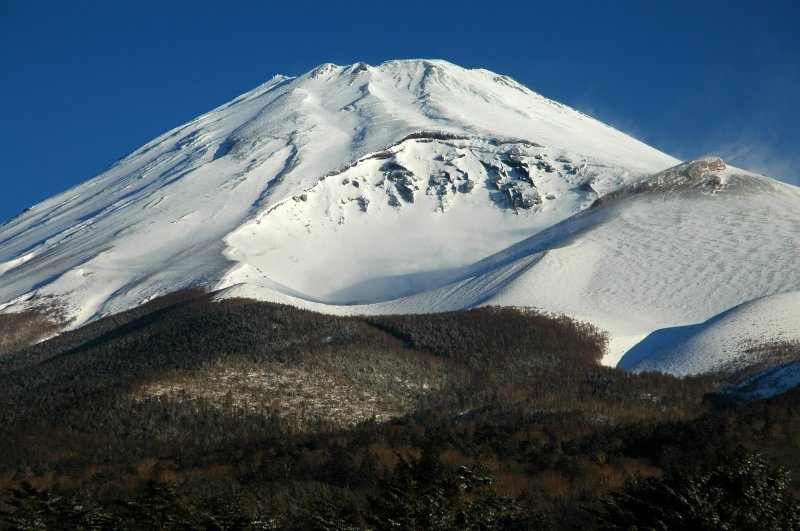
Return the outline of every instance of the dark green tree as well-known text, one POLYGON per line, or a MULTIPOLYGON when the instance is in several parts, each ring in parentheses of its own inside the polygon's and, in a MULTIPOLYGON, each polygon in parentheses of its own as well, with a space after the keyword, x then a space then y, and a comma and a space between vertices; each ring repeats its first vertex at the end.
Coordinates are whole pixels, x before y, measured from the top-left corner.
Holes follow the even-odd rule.
POLYGON ((774 468, 757 452, 739 449, 716 464, 693 469, 683 469, 668 473, 660 477, 628 482, 622 491, 610 496, 605 502, 604 510, 598 515, 604 529, 666 530, 679 529, 752 530, 762 531, 800 529, 800 507, 789 492, 790 474, 780 467, 774 468))
POLYGON ((371 523, 380 529, 473 530, 506 529, 539 529, 547 526, 547 519, 540 514, 524 515, 515 500, 496 492, 493 479, 482 464, 476 463, 472 468, 462 467, 455 471, 450 471, 443 467, 433 451, 425 450, 419 460, 402 459, 393 476, 384 486, 382 495, 374 501, 371 523))
POLYGON ((55 495, 45 490, 40 490, 28 483, 23 481, 19 489, 9 489, 10 497, 4 500, 8 509, 0 509, 0 529, 29 530, 72 529, 110 529, 115 527, 116 520, 112 516, 97 509, 86 505, 73 496, 67 496, 55 495))

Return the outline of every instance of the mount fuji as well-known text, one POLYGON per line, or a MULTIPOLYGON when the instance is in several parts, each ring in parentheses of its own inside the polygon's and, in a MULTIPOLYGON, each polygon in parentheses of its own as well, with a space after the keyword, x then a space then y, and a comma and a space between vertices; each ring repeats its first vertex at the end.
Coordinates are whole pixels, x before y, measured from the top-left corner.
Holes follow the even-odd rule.
POLYGON ((324 64, 299 77, 277 76, 249 93, 159 137, 120 160, 98 176, 30 208, 0 228, 0 313, 47 315, 57 333, 136 306, 188 287, 214 293, 217 298, 244 297, 290 304, 323 312, 362 314, 428 312, 494 305, 538 308, 589 322, 609 334, 605 364, 691 375, 755 362, 754 346, 800 339, 800 188, 732 167, 716 157, 679 161, 584 114, 546 98, 507 77, 484 70, 468 70, 440 60, 404 60, 373 66, 324 64))

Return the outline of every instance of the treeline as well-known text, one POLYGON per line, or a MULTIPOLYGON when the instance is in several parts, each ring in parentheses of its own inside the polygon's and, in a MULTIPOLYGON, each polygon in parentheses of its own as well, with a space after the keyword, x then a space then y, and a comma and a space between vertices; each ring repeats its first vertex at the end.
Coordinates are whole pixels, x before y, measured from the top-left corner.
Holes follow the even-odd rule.
POLYGON ((100 321, 0 359, 0 488, 9 489, 1 520, 8 528, 384 529, 501 529, 613 527, 630 509, 614 491, 636 499, 643 481, 653 489, 671 487, 746 462, 785 467, 786 481, 771 486, 783 501, 774 509, 791 516, 800 462, 791 449, 800 434, 800 418, 795 418, 797 392, 731 409, 713 393, 718 383, 712 378, 679 379, 659 374, 632 374, 597 365, 606 339, 596 329, 564 318, 517 310, 490 308, 425 316, 347 317, 326 316, 279 305, 240 300, 217 303, 198 293, 182 293, 100 321), (362 411, 342 411, 344 402, 357 405, 362 411), (761 450, 744 457, 739 447, 761 450))

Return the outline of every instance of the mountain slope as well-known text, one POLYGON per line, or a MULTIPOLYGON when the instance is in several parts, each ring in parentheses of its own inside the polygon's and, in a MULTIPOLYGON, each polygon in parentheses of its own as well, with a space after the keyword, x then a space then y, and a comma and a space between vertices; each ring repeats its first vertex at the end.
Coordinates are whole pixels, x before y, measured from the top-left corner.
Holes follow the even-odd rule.
MULTIPOLYGON (((286 303, 331 313, 388 313, 444 311, 489 304, 535 307, 585 320, 608 332, 610 341, 605 363, 616 364, 627 351, 624 366, 683 373, 707 370, 742 354, 741 346, 698 348, 666 351, 665 336, 676 349, 678 332, 752 300, 800 290, 800 192, 796 188, 728 166, 715 157, 682 163, 589 117, 543 97, 508 78, 483 70, 467 70, 442 61, 413 60, 341 67, 325 64, 298 78, 277 77, 253 91, 152 141, 93 179, 32 208, 0 228, 0 312, 41 311, 70 328, 184 288, 198 288, 225 297, 245 297, 286 303)), ((728 326, 723 334, 752 341, 769 341, 773 328, 760 327, 761 334, 739 334, 728 326)), ((760 319, 775 308, 765 301, 747 319, 760 319)), ((785 327, 800 329, 800 319, 789 316, 785 327)))
POLYGON ((695 374, 715 370, 732 369, 765 361, 761 359, 763 352, 773 344, 800 343, 800 328, 798 321, 798 310, 800 306, 800 292, 794 291, 771 295, 744 303, 699 324, 657 331, 626 354, 619 362, 620 367, 635 370, 659 370, 679 374, 695 374))
POLYGON ((673 168, 604 198, 590 208, 482 262, 482 268, 467 272, 450 286, 392 303, 390 311, 419 311, 431 305, 439 310, 476 305, 531 306, 561 313, 592 323, 611 334, 605 364, 616 365, 624 353, 636 345, 636 352, 622 361, 625 368, 655 370, 683 374, 713 370, 733 361, 754 344, 795 338, 800 327, 800 305, 793 294, 800 286, 800 193, 796 188, 733 168, 726 168, 717 158, 692 162, 673 168), (749 301, 772 295, 753 306, 754 310, 714 331, 715 342, 707 338, 702 349, 698 342, 680 352, 664 351, 659 338, 675 339, 672 333, 651 334, 656 331, 701 323, 725 311, 749 301), (721 336, 728 344, 722 349, 721 336))
MULTIPOLYGON (((596 199, 598 192, 673 163, 673 159, 582 114, 540 96, 509 79, 483 70, 466 70, 442 61, 394 61, 375 67, 360 64, 344 67, 324 65, 298 78, 277 77, 248 94, 154 140, 93 179, 30 209, 0 229, 0 301, 9 311, 44 303, 57 305, 73 325, 136 305, 163 293, 187 287, 211 289, 245 283, 258 288, 262 284, 286 293, 307 292, 307 298, 362 299, 371 297, 358 290, 346 294, 347 285, 361 280, 372 267, 389 274, 404 274, 465 265, 522 238, 596 199), (301 251, 328 240, 346 218, 352 218, 338 256, 329 247, 310 254, 346 269, 354 254, 366 253, 362 263, 379 260, 344 276, 341 271, 286 273, 287 268, 310 257, 301 251), (424 215, 432 228, 446 220, 438 233, 413 232, 394 256, 365 242, 363 231, 383 226, 399 238, 398 228, 424 215), (432 251, 431 246, 487 223, 470 248, 456 256, 432 251), (360 197, 336 189, 347 179, 370 179, 360 197), (288 207, 303 194, 330 196, 300 211, 288 207), (464 194, 453 200, 453 216, 436 215, 449 200, 454 186, 464 194), (333 210, 333 193, 353 202, 349 212, 333 210), (430 193, 434 198, 403 209, 416 196, 430 193), (366 219, 358 219, 359 205, 369 208, 366 219), (487 215, 480 223, 468 224, 475 214, 487 215), (375 175, 374 167, 396 163, 375 175), (543 203, 550 193, 556 206, 543 203), (296 239, 306 228, 307 241, 296 239), (301 221, 290 226, 292 215, 301 221), (553 185, 537 182, 547 177, 553 185)), ((472 237, 453 240, 457 249, 472 237)))

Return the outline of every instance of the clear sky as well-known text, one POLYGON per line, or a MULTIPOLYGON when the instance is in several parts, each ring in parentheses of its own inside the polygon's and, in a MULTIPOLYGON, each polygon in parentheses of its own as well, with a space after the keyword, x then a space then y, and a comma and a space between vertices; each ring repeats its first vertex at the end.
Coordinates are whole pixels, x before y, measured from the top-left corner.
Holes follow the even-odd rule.
POLYGON ((264 1, 144 0, 130 1, 0 0, 0 223, 17 215, 22 209, 89 178, 154 137, 244 93, 277 74, 298 75, 322 63, 350 64, 359 61, 375 64, 395 58, 442 58, 466 67, 483 67, 512 77, 548 97, 577 108, 681 159, 716 153, 739 166, 800 185, 800 93, 800 1, 575 1, 429 0, 379 1, 264 1))

